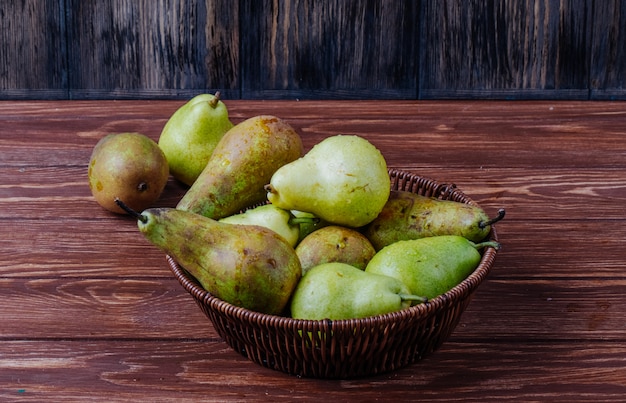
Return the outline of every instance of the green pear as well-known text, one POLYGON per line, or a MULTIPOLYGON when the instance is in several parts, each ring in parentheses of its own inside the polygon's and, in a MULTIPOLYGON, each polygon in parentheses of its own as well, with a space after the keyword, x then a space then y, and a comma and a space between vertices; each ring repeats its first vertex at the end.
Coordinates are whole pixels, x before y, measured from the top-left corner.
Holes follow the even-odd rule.
POLYGON ((335 262, 318 265, 312 268, 302 277, 293 294, 291 302, 291 317, 299 319, 321 320, 326 319, 336 320, 362 318, 394 312, 407 308, 416 302, 425 302, 425 298, 411 295, 407 287, 400 281, 391 277, 369 273, 344 263, 335 262))
POLYGON ((303 274, 313 267, 323 263, 338 262, 349 264, 359 269, 364 270, 370 260, 376 252, 369 240, 361 233, 353 229, 345 227, 333 225, 328 225, 313 232, 303 239, 297 246, 295 250, 300 260, 303 274))
POLYGON ((285 121, 277 117, 269 115, 260 115, 248 119, 236 125, 225 134, 217 145, 205 168, 177 205, 178 209, 192 212, 216 219, 223 218, 237 213, 247 207, 266 201, 266 195, 264 187, 277 169, 301 157, 303 153, 302 141, 295 129, 285 121))
MULTIPOLYGON (((138 213, 125 209, 138 219, 138 227, 145 237, 157 247, 169 255, 197 280, 208 292, 221 299, 234 305, 258 312, 270 314, 281 314, 287 306, 292 293, 301 277, 301 267, 294 249, 280 236, 273 231, 261 226, 227 224, 193 213, 171 208, 151 208, 138 213)), ((121 207, 125 204, 118 202, 121 207)))
POLYGON ((437 236, 396 242, 378 251, 368 264, 365 271, 369 273, 389 276, 397 279, 407 285, 412 294, 422 295, 431 299, 448 291, 461 282, 476 269, 481 259, 480 249, 487 247, 499 248, 499 244, 493 240, 478 244, 472 242, 461 236, 453 235, 437 236))
POLYGON ((271 229, 280 235, 293 247, 295 247, 300 235, 300 225, 299 220, 296 221, 290 211, 281 209, 271 204, 266 204, 221 219, 219 221, 224 223, 244 225, 259 225, 271 229))
POLYGON ((387 202, 377 218, 367 225, 363 232, 378 250, 399 240, 406 240, 443 235, 460 235, 474 242, 479 242, 485 239, 490 233, 491 225, 504 217, 505 209, 500 209, 497 217, 490 219, 481 207, 451 200, 443 200, 416 194, 408 191, 397 191, 393 190, 390 194, 387 202))
POLYGON ((219 98, 219 91, 215 95, 209 94, 201 94, 194 97, 174 112, 163 128, 158 143, 166 156, 172 176, 187 185, 192 185, 205 167, 217 144, 223 136, 234 125, 229 119, 227 107, 219 98))
POLYGON ((268 192, 267 197, 270 202, 284 209, 309 212, 322 219, 334 224, 350 227, 364 226, 376 218, 386 203, 390 190, 390 180, 385 159, 379 150, 364 138, 353 135, 337 135, 326 138, 317 144, 301 158, 282 167, 275 172, 266 188, 268 192))

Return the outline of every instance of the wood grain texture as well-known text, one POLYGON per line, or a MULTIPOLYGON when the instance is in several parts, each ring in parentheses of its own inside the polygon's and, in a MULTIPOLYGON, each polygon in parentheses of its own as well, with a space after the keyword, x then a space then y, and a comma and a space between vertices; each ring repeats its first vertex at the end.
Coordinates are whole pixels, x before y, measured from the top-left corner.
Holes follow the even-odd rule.
POLYGON ((21 0, 0 4, 0 99, 186 99, 198 93, 220 90, 226 99, 494 99, 626 99, 623 80, 626 75, 625 0, 596 1, 588 0, 493 2, 450 0, 407 0, 329 1, 297 0, 283 1, 179 0, 147 1, 117 0, 95 4, 78 0, 49 0, 43 5, 33 0, 21 0))
MULTIPOLYGON (((280 115, 297 128, 307 149, 329 135, 355 132, 379 146, 390 166, 456 185, 492 214, 504 206, 508 216, 496 226, 502 246, 490 275, 478 289, 450 339, 438 351, 414 365, 386 374, 356 380, 330 381, 297 378, 257 366, 229 348, 169 270, 163 254, 141 237, 132 218, 106 212, 91 199, 86 176, 89 154, 99 138, 111 132, 137 130, 157 140, 164 123, 183 101, 0 101, 0 273, 0 400, 7 401, 290 401, 320 399, 407 400, 407 396, 434 401, 622 401, 626 391, 624 364, 626 336, 625 261, 626 145, 626 108, 622 102, 384 101, 228 101, 233 122, 262 113, 280 115)), ((187 188, 171 179, 158 206, 174 206, 187 188)))
POLYGON ((623 360, 626 350, 621 343, 591 342, 553 343, 539 340, 517 341, 499 340, 496 353, 492 342, 450 340, 440 351, 412 367, 365 379, 334 381, 296 378, 257 366, 220 344, 191 339, 182 341, 167 341, 119 340, 114 344, 103 341, 80 342, 60 340, 4 341, 0 345, 0 386, 0 396, 3 400, 35 402, 52 399, 70 402, 100 401, 104 398, 111 402, 141 401, 180 402, 246 402, 327 400, 352 401, 357 394, 360 401, 390 401, 425 400, 439 402, 459 401, 476 402, 531 401, 571 402, 596 400, 606 402, 620 402, 626 392, 623 371, 623 360), (572 360, 583 362, 585 366, 572 364, 572 360))
POLYGON ((594 3, 593 14, 593 20, 597 22, 597 27, 594 31, 592 46, 591 65, 591 99, 624 99, 623 94, 626 87, 626 43, 623 39, 626 31, 626 2, 619 0, 609 0, 594 3))
POLYGON ((19 98, 63 99, 68 97, 68 82, 67 45, 65 36, 64 3, 60 1, 15 0, 17 1, 5 1, 0 4, 0 99, 19 98))
POLYGON ((422 25, 421 37, 420 98, 459 97, 474 96, 478 98, 516 98, 537 97, 575 99, 587 99, 589 45, 591 2, 587 0, 572 0, 557 2, 543 0, 512 2, 471 2, 451 0, 442 2, 436 1, 423 1, 423 19, 428 22, 422 25))
POLYGON ((242 53, 247 57, 242 60, 243 78, 242 98, 327 98, 415 98, 419 21, 417 2, 388 0, 359 2, 302 0, 283 2, 266 1, 244 2, 243 16, 259 16, 250 20, 246 30, 242 31, 242 53))
POLYGON ((239 80, 238 3, 225 0, 207 2, 192 0, 169 0, 160 2, 119 0, 96 3, 75 0, 70 2, 69 27, 70 63, 73 68, 70 80, 71 95, 72 99, 112 97, 122 98, 126 96, 146 98, 190 98, 193 94, 218 89, 227 97, 240 85, 239 80))

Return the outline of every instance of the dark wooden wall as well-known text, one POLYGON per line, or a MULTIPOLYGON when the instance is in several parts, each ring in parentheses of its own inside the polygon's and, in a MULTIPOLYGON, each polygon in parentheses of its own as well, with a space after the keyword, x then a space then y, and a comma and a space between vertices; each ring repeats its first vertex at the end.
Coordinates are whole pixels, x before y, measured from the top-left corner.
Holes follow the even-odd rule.
POLYGON ((327 0, 93 0, 0 0, 0 99, 70 99, 187 98, 198 93, 220 91, 226 99, 361 99, 365 98, 394 99, 487 98, 506 99, 626 99, 626 0, 327 0))

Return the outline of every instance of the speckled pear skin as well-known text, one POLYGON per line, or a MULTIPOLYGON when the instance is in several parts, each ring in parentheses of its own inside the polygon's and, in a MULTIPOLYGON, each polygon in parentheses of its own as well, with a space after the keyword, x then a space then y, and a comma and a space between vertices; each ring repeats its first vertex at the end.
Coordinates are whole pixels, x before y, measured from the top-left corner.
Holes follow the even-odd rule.
POLYGON ((225 134, 215 148, 211 157, 205 168, 177 205, 177 209, 193 212, 214 219, 220 219, 239 212, 245 208, 266 200, 266 192, 264 188, 276 170, 288 163, 300 158, 303 154, 302 140, 296 130, 284 120, 271 115, 260 115, 248 119, 236 125, 225 134))
POLYGON ((450 200, 444 200, 423 196, 412 192, 392 190, 388 200, 379 215, 363 229, 363 233, 368 237, 374 246, 378 250, 397 241, 444 235, 459 235, 475 242, 480 242, 488 236, 491 229, 490 224, 481 228, 481 223, 487 223, 490 219, 480 207, 450 200))
POLYGON ((374 248, 366 237, 355 229, 340 226, 330 225, 319 229, 306 236, 296 247, 296 252, 301 262, 303 274, 311 268, 322 263, 339 262, 349 264, 359 269, 364 270, 370 260, 376 252, 374 248))
POLYGON ((301 266, 295 251, 282 237, 271 230, 261 226, 227 224, 193 213, 171 208, 156 208, 143 211, 138 222, 139 229, 150 242, 169 255, 196 279, 211 294, 231 304, 258 312, 269 314, 281 314, 285 310, 292 293, 301 277, 301 266))
POLYGON ((115 203, 116 198, 123 199, 126 204, 137 210, 142 210, 152 206, 160 197, 168 181, 169 173, 166 157, 162 151, 152 139, 140 133, 132 132, 109 134, 100 139, 92 151, 89 163, 88 172, 89 186, 95 201, 109 211, 122 214, 126 212, 115 203))

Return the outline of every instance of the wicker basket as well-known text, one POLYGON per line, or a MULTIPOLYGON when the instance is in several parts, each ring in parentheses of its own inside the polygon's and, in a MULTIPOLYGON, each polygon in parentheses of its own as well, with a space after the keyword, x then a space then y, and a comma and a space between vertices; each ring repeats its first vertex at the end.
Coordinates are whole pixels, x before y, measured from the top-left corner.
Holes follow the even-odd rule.
MULTIPOLYGON (((181 284, 193 297, 201 309, 211 321, 219 335, 236 351, 253 361, 265 367, 304 377, 348 379, 383 373, 412 364, 439 348, 456 327, 475 290, 488 274, 495 259, 496 252, 492 247, 484 250, 480 264, 474 272, 458 286, 426 303, 393 313, 361 319, 341 320, 301 320, 259 313, 231 305, 213 296, 202 288, 197 281, 175 262, 170 256, 166 257, 171 269, 181 284)), ((409 191, 423 195, 470 204, 476 204, 453 185, 447 185, 406 172, 389 169, 392 189, 409 191)), ((497 240, 495 229, 491 230, 490 239, 497 240)))

